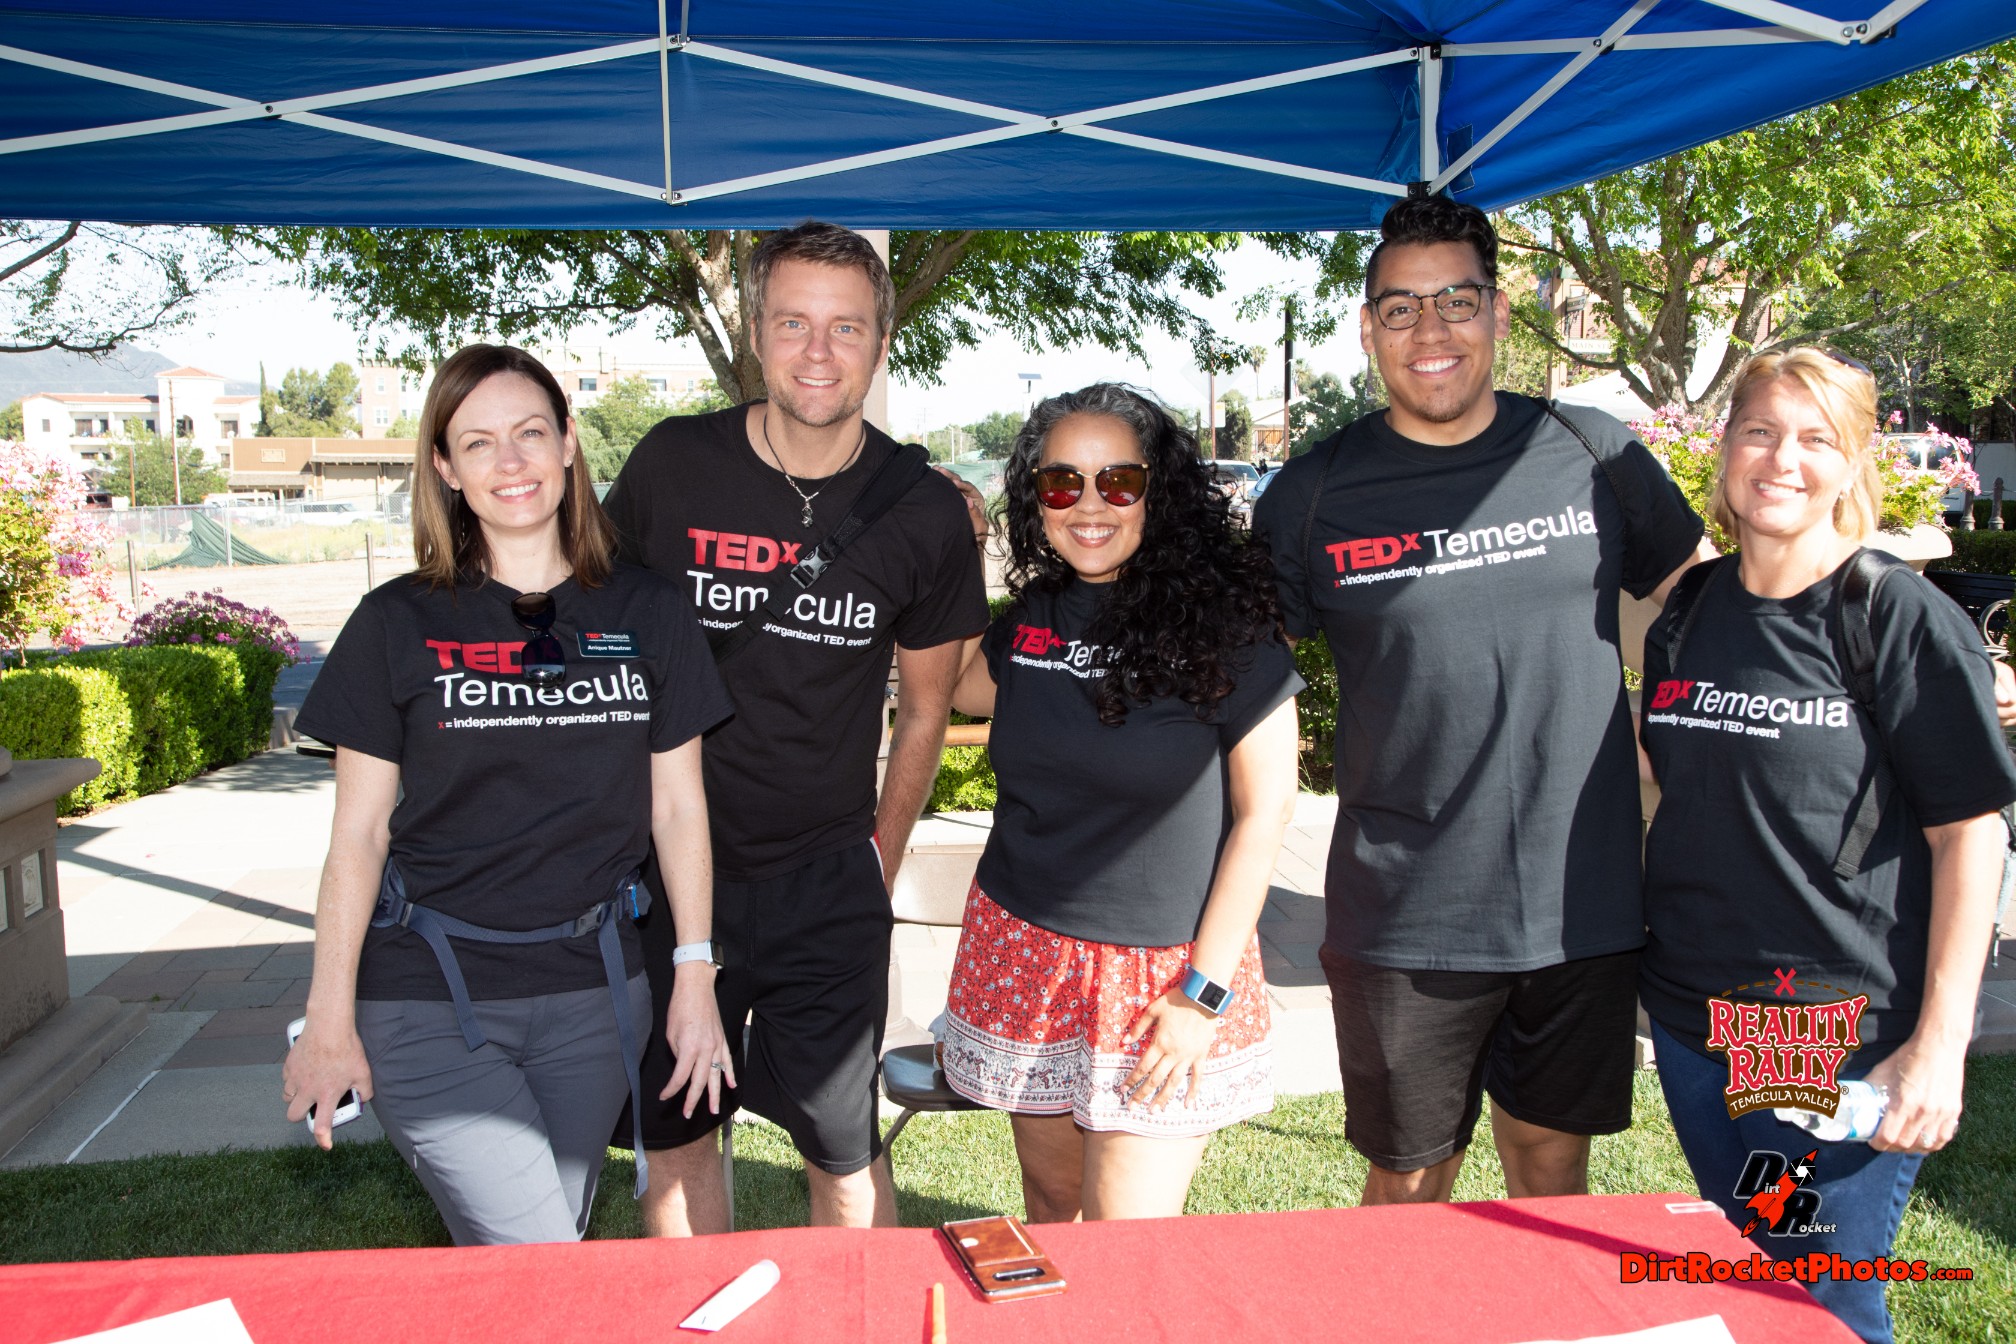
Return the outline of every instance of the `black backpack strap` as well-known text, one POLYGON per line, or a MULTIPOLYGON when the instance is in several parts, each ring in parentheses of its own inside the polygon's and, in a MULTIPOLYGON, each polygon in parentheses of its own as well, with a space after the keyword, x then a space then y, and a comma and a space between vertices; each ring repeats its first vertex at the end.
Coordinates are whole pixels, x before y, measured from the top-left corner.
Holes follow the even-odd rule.
POLYGON ((1300 548, 1297 553, 1305 566, 1305 582, 1308 610, 1313 623, 1317 609, 1314 577, 1315 569, 1310 550, 1314 526, 1324 489, 1342 449, 1343 435, 1342 430, 1321 447, 1325 455, 1311 492, 1300 537, 1300 548))
POLYGON ((1876 714, 1876 647, 1873 612, 1877 592, 1886 576, 1906 563, 1883 552, 1863 548, 1839 569, 1834 585, 1835 633, 1838 660, 1852 696, 1876 728, 1879 750, 1875 769, 1861 796, 1835 859, 1833 871, 1846 880, 1858 876, 1894 788, 1881 721, 1876 714))
POLYGON ((738 625, 726 630, 708 630, 708 640, 717 664, 723 663, 747 646, 769 621, 785 619, 795 594, 811 588, 850 545, 896 503, 922 478, 929 468, 929 456, 922 446, 911 444, 898 446, 870 478, 839 525, 784 574, 792 584, 774 583, 765 604, 738 625))
POLYGON ((1647 643, 1656 643, 1664 650, 1668 674, 1677 676, 1678 657, 1699 611, 1699 598, 1715 571, 1728 557, 1717 556, 1689 567, 1676 583, 1659 617, 1647 631, 1647 643))
POLYGON ((1628 532, 1630 518, 1644 514, 1644 502, 1638 479, 1619 468, 1620 447, 1601 448, 1559 408, 1554 400, 1550 399, 1542 403, 1546 413, 1564 427, 1584 448, 1597 463, 1619 503, 1628 532))

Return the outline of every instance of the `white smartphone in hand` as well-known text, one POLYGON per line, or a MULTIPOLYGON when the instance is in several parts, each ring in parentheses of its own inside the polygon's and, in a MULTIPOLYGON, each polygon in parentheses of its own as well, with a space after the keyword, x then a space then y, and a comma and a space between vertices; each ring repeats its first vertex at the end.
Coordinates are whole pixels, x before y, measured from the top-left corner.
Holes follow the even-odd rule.
MULTIPOLYGON (((358 1118, 361 1114, 362 1102, 357 1092, 353 1089, 346 1092, 332 1118, 332 1130, 358 1118)), ((305 1027, 306 1020, 304 1016, 290 1022, 285 1033, 290 1051, 305 1027)), ((311 1105, 303 1121, 312 1132, 316 1118, 315 1108, 311 1105)))

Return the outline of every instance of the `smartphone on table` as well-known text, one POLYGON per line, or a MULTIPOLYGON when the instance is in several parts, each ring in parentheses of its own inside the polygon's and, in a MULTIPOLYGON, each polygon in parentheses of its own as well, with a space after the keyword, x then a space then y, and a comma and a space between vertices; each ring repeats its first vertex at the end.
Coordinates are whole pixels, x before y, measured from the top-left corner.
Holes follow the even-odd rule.
POLYGON ((984 1298, 996 1301, 1052 1294, 1064 1291, 1066 1283, 1046 1254, 1036 1245, 1025 1226, 1015 1216, 1000 1216, 948 1222, 941 1229, 984 1298))

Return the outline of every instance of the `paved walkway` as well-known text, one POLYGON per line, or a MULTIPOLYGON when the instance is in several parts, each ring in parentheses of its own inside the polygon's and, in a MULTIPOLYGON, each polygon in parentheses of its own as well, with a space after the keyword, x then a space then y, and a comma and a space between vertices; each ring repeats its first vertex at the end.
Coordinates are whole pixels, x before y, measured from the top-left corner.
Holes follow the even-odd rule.
MULTIPOLYGON (((306 1143, 304 1128, 286 1123, 277 1101, 285 1024, 303 1012, 310 973, 314 901, 333 808, 333 776, 326 761, 276 749, 155 795, 122 804, 63 827, 57 843, 72 995, 108 995, 149 1006, 150 1025, 0 1160, 5 1167, 306 1143)), ((1338 1083, 1327 988, 1316 956, 1323 932, 1322 878, 1335 801, 1304 796, 1284 842, 1259 928, 1273 1012, 1277 1089, 1284 1095, 1332 1090, 1338 1083)), ((928 1023, 943 1006, 957 929, 901 925, 895 937, 901 1014, 915 1024, 928 1023)), ((1982 994, 1985 1027, 1977 1048, 2016 1052, 2016 945, 2007 945, 1982 994)), ((319 640, 303 640, 318 662, 288 671, 275 698, 283 709, 298 705, 319 665, 319 640)), ((973 842, 977 831, 972 818, 946 818, 920 826, 920 837, 973 842)), ((368 1114, 339 1132, 342 1142, 375 1139, 380 1132, 368 1114)))
MULTIPOLYGON (((333 776, 326 762, 279 749, 151 796, 117 806, 61 828, 58 851, 72 995, 98 994, 149 1007, 150 1025, 1 1159, 5 1167, 306 1143, 303 1127, 286 1123, 277 1102, 284 1026, 303 1011, 310 975, 314 901, 333 808, 333 776)), ((1280 1089, 1287 1094, 1337 1086, 1326 989, 1314 955, 1321 936, 1320 875, 1333 803, 1310 797, 1289 834, 1261 928, 1275 1017, 1280 1089)), ((896 937, 903 1012, 925 1024, 941 1009, 957 930, 903 926, 896 937)), ((380 1132, 368 1116, 338 1132, 343 1141, 368 1140, 380 1132)))

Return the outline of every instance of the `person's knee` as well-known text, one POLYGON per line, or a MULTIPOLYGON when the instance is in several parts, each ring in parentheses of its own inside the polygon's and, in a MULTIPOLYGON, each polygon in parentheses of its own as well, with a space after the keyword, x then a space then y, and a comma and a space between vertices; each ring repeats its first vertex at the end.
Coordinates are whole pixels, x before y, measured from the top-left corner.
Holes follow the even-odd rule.
POLYGON ((666 1180, 681 1183, 720 1175, 720 1149, 717 1131, 689 1143, 669 1148, 647 1150, 645 1155, 654 1190, 661 1176, 666 1180))
POLYGON ((1025 1158, 1022 1163, 1022 1171, 1025 1200, 1032 1218, 1045 1221, 1075 1217, 1082 1204, 1083 1190, 1083 1169, 1076 1165, 1065 1167, 1052 1164, 1032 1163, 1025 1158))
POLYGON ((1369 1163, 1361 1204, 1367 1205, 1446 1202, 1450 1197, 1465 1154, 1460 1150, 1450 1157, 1426 1167, 1408 1171, 1397 1171, 1369 1163))

